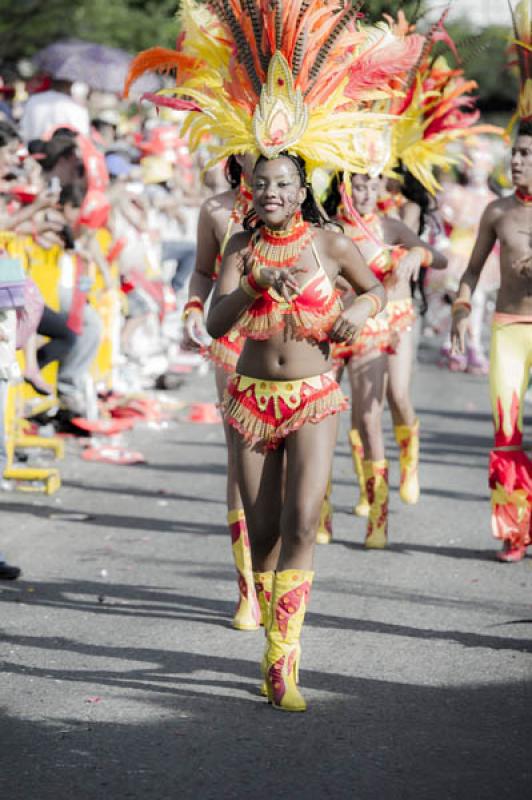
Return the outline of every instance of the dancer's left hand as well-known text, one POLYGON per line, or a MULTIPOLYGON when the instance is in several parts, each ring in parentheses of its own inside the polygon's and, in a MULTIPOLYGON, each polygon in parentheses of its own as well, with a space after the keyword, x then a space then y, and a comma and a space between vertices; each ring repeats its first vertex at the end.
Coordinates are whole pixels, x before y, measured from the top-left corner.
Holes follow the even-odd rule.
POLYGON ((337 318, 328 335, 330 340, 334 342, 351 344, 355 340, 364 324, 367 320, 367 310, 355 303, 347 310, 337 318))
POLYGON ((407 282, 418 279, 422 261, 422 253, 416 248, 414 248, 407 252, 398 262, 394 275, 398 282, 403 281, 407 282))

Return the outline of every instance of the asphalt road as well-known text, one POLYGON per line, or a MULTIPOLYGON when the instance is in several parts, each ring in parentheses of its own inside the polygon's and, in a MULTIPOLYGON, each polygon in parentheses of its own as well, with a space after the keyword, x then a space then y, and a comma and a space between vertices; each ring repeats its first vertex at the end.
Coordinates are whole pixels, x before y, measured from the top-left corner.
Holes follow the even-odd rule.
MULTIPOLYGON (((72 443, 63 469, 64 487, 56 497, 10 493, 0 495, 1 547, 25 572, 20 581, 0 584, 0 797, 12 800, 261 800, 282 798, 348 800, 520 800, 532 797, 532 557, 512 566, 496 563, 490 531, 486 471, 491 432, 486 380, 452 375, 424 362, 415 375, 415 398, 422 424, 422 500, 417 507, 401 507, 397 493, 397 452, 388 427, 392 488, 389 550, 382 552, 363 551, 364 522, 352 517, 353 479, 344 418, 334 468, 335 540, 317 552, 317 573, 303 638, 302 684, 310 709, 303 715, 274 712, 257 693, 263 633, 239 633, 229 627, 236 593, 224 507, 224 446, 221 426, 174 423, 163 429, 139 427, 128 442, 146 453, 146 466, 122 467, 84 463, 72 443), (85 512, 89 519, 57 518, 70 512, 85 512)), ((178 395, 186 400, 212 399, 211 376, 187 385, 178 395)))

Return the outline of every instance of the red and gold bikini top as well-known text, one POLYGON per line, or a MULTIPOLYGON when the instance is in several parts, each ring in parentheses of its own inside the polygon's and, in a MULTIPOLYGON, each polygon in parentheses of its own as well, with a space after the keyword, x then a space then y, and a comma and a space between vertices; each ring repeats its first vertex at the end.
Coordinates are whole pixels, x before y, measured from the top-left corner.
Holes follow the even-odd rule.
POLYGON ((399 259, 405 252, 403 248, 397 247, 391 247, 385 244, 383 240, 384 235, 381 220, 378 214, 373 213, 362 216, 358 220, 349 215, 343 206, 339 207, 338 220, 349 228, 345 233, 355 244, 360 245, 365 243, 375 245, 371 255, 362 253, 374 275, 381 283, 385 283, 396 267, 399 259))
POLYGON ((298 221, 294 229, 288 232, 275 232, 262 227, 250 240, 250 250, 249 263, 259 262, 263 266, 288 269, 295 264, 306 247, 310 245, 318 267, 317 271, 300 287, 299 293, 294 293, 289 302, 273 288, 264 289, 261 295, 243 313, 235 325, 240 334, 255 340, 265 340, 287 328, 295 338, 311 339, 322 342, 328 338, 328 332, 343 309, 339 292, 335 290, 320 260, 314 241, 316 230, 306 222, 298 221))
POLYGON ((252 208, 252 195, 251 191, 243 179, 242 180, 232 209, 230 219, 215 262, 215 268, 212 277, 216 281, 219 275, 224 252, 228 242, 233 232, 234 225, 241 225, 252 208))

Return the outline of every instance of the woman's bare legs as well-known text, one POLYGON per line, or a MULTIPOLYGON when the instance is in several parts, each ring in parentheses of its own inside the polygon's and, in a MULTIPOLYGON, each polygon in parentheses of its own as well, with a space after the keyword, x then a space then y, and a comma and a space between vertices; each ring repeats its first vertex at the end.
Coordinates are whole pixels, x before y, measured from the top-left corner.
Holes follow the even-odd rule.
MULTIPOLYGON (((227 519, 231 535, 233 557, 238 576, 239 600, 233 620, 233 626, 240 630, 252 630, 258 628, 260 623, 260 611, 254 584, 251 554, 245 516, 237 480, 233 431, 224 421, 224 430, 227 448, 227 477, 226 490, 228 514, 227 519)), ((216 367, 215 374, 217 392, 220 402, 223 398, 228 377, 228 373, 220 367, 216 367)))
POLYGON ((290 435, 277 450, 263 453, 245 443, 238 433, 234 433, 238 474, 250 535, 254 570, 259 571, 297 569, 312 570, 316 534, 323 497, 327 487, 337 433, 337 417, 333 415, 317 424, 308 423, 290 435), (286 452, 286 479, 283 481, 283 461, 286 452), (283 493, 283 482, 287 487, 283 493))
POLYGON ((238 432, 231 430, 235 455, 235 461, 243 504, 249 531, 253 568, 255 572, 266 572, 273 571, 277 568, 280 546, 280 526, 283 492, 283 476, 284 444, 275 450, 263 452, 245 442, 238 432))
POLYGON ((402 332, 395 354, 388 356, 388 372, 389 376, 387 390, 387 398, 393 420, 394 426, 406 425, 410 426, 414 425, 416 418, 410 395, 410 388, 415 346, 414 329, 402 332))
MULTIPOLYGON (((233 444, 232 431, 224 420, 224 431, 226 440, 228 457, 227 462, 227 482, 226 487, 227 507, 229 510, 242 508, 242 502, 238 485, 235 462, 235 457, 233 444)), ((221 367, 215 366, 215 380, 218 398, 219 402, 222 402, 229 374, 221 367)))
POLYGON ((261 453, 244 442, 238 433, 234 432, 239 480, 251 537, 254 571, 263 575, 275 571, 271 585, 271 597, 266 649, 262 663, 264 681, 262 692, 267 694, 274 706, 293 711, 305 711, 306 704, 297 687, 301 649, 299 641, 313 578, 313 557, 321 506, 329 477, 337 432, 337 418, 331 415, 318 424, 308 423, 287 437, 278 450, 261 453))
POLYGON ((389 378, 387 396, 393 420, 395 437, 400 449, 400 497, 406 504, 414 504, 418 502, 420 493, 418 473, 419 449, 419 423, 415 414, 410 395, 410 386, 415 347, 415 338, 413 329, 402 333, 396 353, 389 357, 389 378))
POLYGON ((385 458, 382 424, 383 411, 388 379, 388 355, 379 353, 351 359, 349 363, 349 372, 352 395, 353 421, 360 433, 363 449, 362 467, 368 507, 368 522, 365 543, 365 548, 382 549, 387 543, 388 493, 388 467, 385 458))
POLYGON ((348 371, 351 388, 352 406, 352 427, 359 430, 364 450, 365 460, 378 461, 384 460, 384 441, 382 427, 382 419, 387 386, 388 372, 388 355, 379 353, 350 359, 348 366, 348 371))

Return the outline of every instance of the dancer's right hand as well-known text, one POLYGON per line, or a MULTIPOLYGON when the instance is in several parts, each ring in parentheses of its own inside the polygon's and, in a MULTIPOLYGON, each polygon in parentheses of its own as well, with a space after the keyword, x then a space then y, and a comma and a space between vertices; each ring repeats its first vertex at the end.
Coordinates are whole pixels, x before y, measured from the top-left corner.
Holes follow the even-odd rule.
POLYGON ((189 314, 184 324, 182 347, 185 350, 197 350, 206 345, 211 341, 206 329, 203 313, 198 310, 192 310, 189 314))

